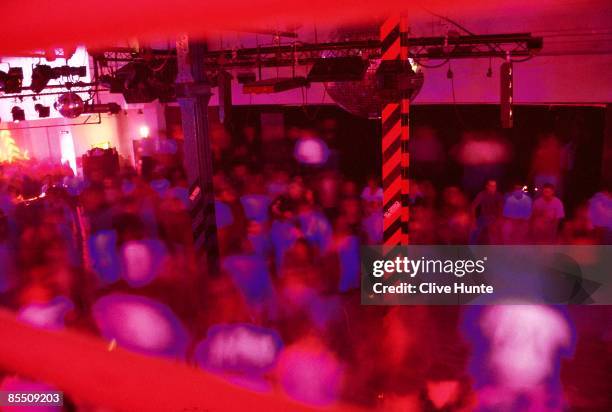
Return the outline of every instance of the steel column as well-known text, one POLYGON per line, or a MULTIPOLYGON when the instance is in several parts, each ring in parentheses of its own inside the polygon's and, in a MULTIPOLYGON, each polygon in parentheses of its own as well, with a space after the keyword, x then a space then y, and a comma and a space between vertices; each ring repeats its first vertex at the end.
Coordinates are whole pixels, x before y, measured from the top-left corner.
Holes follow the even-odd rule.
POLYGON ((218 273, 219 255, 214 204, 213 175, 213 159, 208 128, 208 105, 211 94, 209 85, 205 76, 204 55, 207 50, 205 43, 191 42, 184 34, 177 41, 177 59, 179 72, 177 78, 177 94, 181 111, 184 140, 184 163, 188 178, 189 186, 190 210, 195 249, 206 257, 207 264, 210 274, 218 273))

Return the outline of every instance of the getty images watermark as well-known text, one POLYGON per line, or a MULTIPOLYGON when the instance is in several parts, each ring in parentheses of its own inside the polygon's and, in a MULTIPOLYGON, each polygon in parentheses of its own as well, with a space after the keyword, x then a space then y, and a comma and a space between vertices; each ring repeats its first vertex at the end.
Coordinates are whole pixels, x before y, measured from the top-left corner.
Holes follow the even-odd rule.
POLYGON ((401 304, 517 304, 532 303, 555 304, 612 304, 612 292, 609 278, 612 265, 612 246, 562 246, 450 246, 366 247, 362 248, 362 303, 390 305, 401 304))
POLYGON ((372 289, 374 293, 406 293, 410 294, 451 293, 473 294, 488 293, 493 293, 493 286, 485 284, 475 285, 467 285, 462 282, 453 282, 452 286, 447 284, 438 284, 434 282, 422 282, 418 283, 401 282, 395 285, 389 285, 384 283, 382 278, 386 273, 403 275, 413 278, 420 274, 449 274, 460 278, 467 274, 482 274, 485 270, 486 255, 480 259, 461 259, 455 260, 429 259, 423 258, 413 259, 406 257, 397 256, 389 260, 385 259, 374 260, 372 267, 372 276, 381 280, 373 284, 372 289))

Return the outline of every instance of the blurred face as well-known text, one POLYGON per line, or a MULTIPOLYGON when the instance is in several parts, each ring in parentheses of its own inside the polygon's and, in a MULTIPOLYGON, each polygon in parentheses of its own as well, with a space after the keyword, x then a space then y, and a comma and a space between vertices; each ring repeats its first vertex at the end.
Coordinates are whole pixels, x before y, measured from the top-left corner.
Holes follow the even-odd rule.
POLYGON ((239 165, 235 166, 233 171, 236 178, 241 179, 243 179, 247 177, 248 175, 248 170, 246 166, 241 164, 242 165, 239 165))
POLYGON ((303 193, 303 188, 300 182, 292 182, 289 186, 288 192, 289 196, 293 199, 299 199, 302 197, 303 193))
POLYGON ((488 181, 486 185, 486 188, 487 192, 491 193, 495 193, 497 189, 497 183, 494 181, 488 181))
POLYGON ((522 197, 524 192, 523 191, 523 187, 520 185, 515 185, 513 191, 514 196, 518 198, 522 197))
POLYGON ((465 207, 466 203, 466 199, 460 189, 456 187, 449 187, 444 190, 443 195, 444 203, 448 206, 455 208, 460 208, 465 207))
POLYGON ((227 187, 222 191, 220 196, 221 200, 227 202, 227 203, 231 203, 235 201, 237 197, 235 193, 232 188, 227 187))
POLYGON ((294 256, 300 261, 308 261, 309 259, 309 254, 310 256, 309 250, 306 244, 304 243, 297 243, 294 250, 295 254, 294 256))
POLYGON ((345 197, 350 197, 357 196, 358 194, 358 188, 356 183, 351 181, 348 181, 343 184, 342 188, 342 192, 345 197))
POLYGON ((542 194, 545 199, 552 199, 554 196, 554 189, 549 187, 545 187, 547 188, 544 188, 542 194))
POLYGON ((358 199, 350 198, 352 199, 347 199, 342 202, 342 209, 344 213, 345 217, 350 224, 354 224, 358 223, 360 216, 360 203, 358 199))

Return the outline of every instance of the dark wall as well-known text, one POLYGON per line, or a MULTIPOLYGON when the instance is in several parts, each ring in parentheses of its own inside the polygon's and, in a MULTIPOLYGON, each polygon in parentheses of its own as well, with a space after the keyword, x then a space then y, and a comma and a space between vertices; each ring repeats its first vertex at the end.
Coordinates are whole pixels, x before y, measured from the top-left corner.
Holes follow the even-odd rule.
MULTIPOLYGON (((467 131, 480 131, 493 133, 509 141, 513 150, 513 159, 501 184, 504 190, 515 180, 527 181, 533 153, 539 136, 553 132, 564 144, 571 144, 575 152, 574 166, 567 174, 565 201, 571 207, 587 199, 600 188, 602 181, 602 159, 604 155, 604 132, 606 125, 606 111, 604 107, 549 106, 518 106, 514 108, 514 127, 510 129, 500 129, 499 107, 494 105, 420 105, 411 107, 411 128, 415 130, 423 125, 433 128, 441 141, 448 155, 443 178, 437 185, 461 184, 461 168, 450 155, 452 147, 459 142, 463 133, 467 131)), ((328 119, 335 119, 336 130, 328 144, 339 152, 339 170, 346 177, 362 183, 371 174, 379 174, 381 169, 380 138, 380 122, 356 117, 335 106, 235 106, 233 110, 233 123, 227 127, 237 144, 241 138, 241 132, 245 125, 253 125, 261 132, 260 113, 281 113, 284 121, 284 126, 286 133, 293 127, 322 131, 328 119)), ((167 116, 169 131, 180 127, 180 116, 167 116)), ((211 122, 218 122, 215 108, 211 108, 211 122)))

